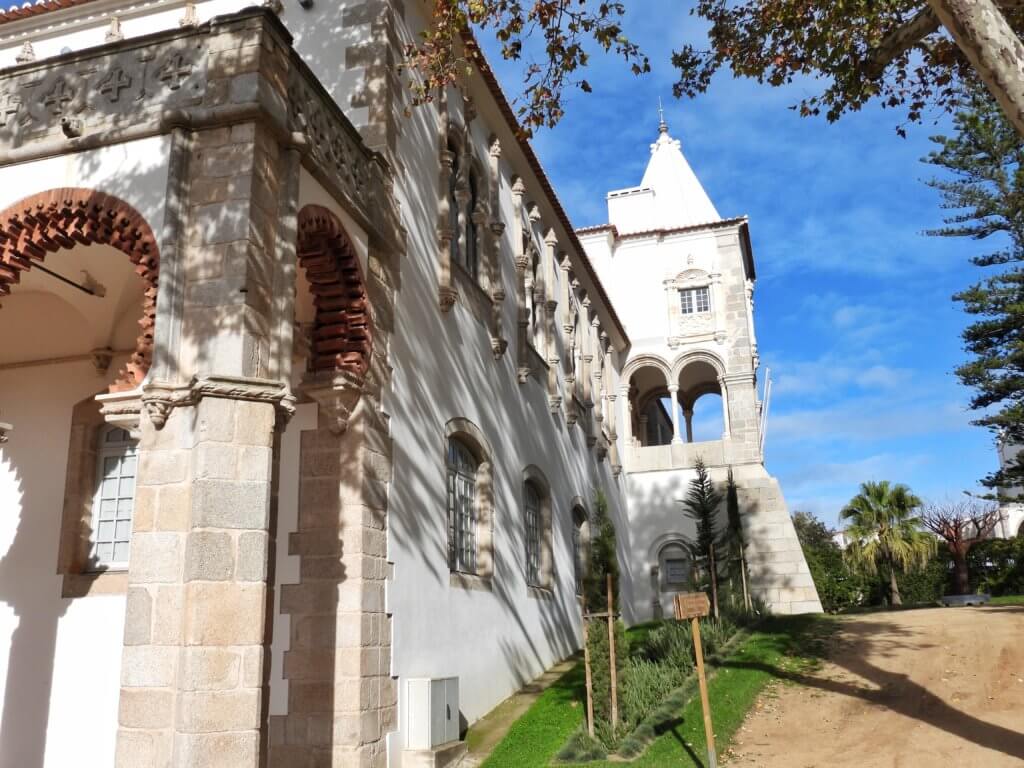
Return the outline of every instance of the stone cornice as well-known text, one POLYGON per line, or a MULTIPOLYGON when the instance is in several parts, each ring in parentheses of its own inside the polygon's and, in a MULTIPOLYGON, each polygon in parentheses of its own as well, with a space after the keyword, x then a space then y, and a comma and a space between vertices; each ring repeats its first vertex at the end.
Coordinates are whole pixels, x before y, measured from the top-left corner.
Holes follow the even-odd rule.
POLYGON ((61 155, 169 133, 175 126, 196 130, 244 122, 260 122, 284 145, 302 149, 304 167, 344 202, 349 213, 377 240, 391 246, 401 245, 403 235, 391 192, 390 169, 381 155, 366 148, 359 134, 291 45, 292 37, 274 13, 264 8, 250 8, 197 26, 161 31, 0 70, 0 165, 61 155), (256 45, 265 61, 257 71, 243 62, 225 63, 222 52, 244 45, 256 45), (285 94, 268 78, 254 75, 278 68, 287 89, 285 94))
POLYGON ((286 423, 294 413, 296 399, 287 384, 278 381, 256 378, 210 375, 199 375, 192 378, 186 385, 176 385, 164 382, 150 382, 143 385, 141 393, 141 405, 156 428, 161 429, 166 422, 173 408, 196 405, 201 399, 209 397, 268 403, 274 405, 278 412, 279 419, 286 423))

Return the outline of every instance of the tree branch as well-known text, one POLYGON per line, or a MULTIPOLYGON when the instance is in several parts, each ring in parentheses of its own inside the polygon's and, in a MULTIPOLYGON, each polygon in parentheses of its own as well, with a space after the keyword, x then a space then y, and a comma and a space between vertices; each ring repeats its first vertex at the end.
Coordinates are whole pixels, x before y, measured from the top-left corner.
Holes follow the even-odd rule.
MULTIPOLYGON (((887 34, 878 45, 868 52, 864 71, 867 77, 874 79, 880 78, 888 66, 899 56, 919 43, 925 38, 939 30, 941 26, 940 21, 930 6, 920 11, 906 23, 887 34)), ((998 0, 997 5, 1004 10, 1012 10, 1024 7, 1024 0, 998 0)))

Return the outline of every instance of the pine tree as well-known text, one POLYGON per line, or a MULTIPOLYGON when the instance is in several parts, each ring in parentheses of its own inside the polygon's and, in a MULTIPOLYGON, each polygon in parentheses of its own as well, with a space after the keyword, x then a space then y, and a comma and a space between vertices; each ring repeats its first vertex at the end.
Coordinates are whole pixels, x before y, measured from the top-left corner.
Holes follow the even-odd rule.
MULTIPOLYGON (((1024 444, 1024 253, 1024 142, 1005 118, 997 105, 980 88, 965 98, 962 110, 955 117, 956 134, 952 137, 936 136, 932 140, 940 147, 923 160, 951 173, 953 178, 933 179, 926 183, 941 193, 944 208, 958 211, 945 219, 946 226, 927 233, 936 236, 969 238, 978 242, 994 237, 1000 244, 995 250, 973 257, 974 265, 1001 270, 955 296, 968 314, 979 318, 963 331, 965 350, 973 357, 955 371, 962 383, 976 390, 969 405, 984 414, 973 423, 988 428, 1009 444, 1024 444)), ((991 489, 1024 485, 1024 455, 981 481, 991 489)))
POLYGON ((685 514, 697 523, 697 535, 693 547, 695 557, 707 557, 712 546, 718 543, 721 535, 716 523, 717 512, 722 500, 721 494, 715 489, 703 460, 698 458, 695 466, 696 477, 692 480, 686 497, 683 502, 685 514))
POLYGON ((617 541, 615 527, 608 514, 608 504, 606 495, 600 490, 595 494, 594 505, 594 513, 591 524, 593 532, 590 545, 590 564, 584 582, 584 592, 587 610, 592 613, 607 611, 607 575, 612 574, 613 594, 614 605, 618 606, 619 569, 617 555, 617 541))

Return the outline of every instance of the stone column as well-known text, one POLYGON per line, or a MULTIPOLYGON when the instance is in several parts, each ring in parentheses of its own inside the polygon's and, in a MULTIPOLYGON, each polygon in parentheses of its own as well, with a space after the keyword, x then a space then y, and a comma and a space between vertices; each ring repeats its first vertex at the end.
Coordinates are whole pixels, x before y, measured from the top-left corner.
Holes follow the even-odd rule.
POLYGON ((649 439, 648 426, 648 416, 645 414, 640 414, 638 426, 639 434, 637 438, 637 445, 642 446, 647 445, 649 439))
POLYGON ((693 428, 692 421, 694 412, 692 408, 684 408, 683 412, 685 421, 686 435, 686 443, 693 443, 693 428))
MULTIPOLYGON (((559 388, 558 375, 560 360, 557 344, 557 330, 556 315, 558 304, 555 291, 557 257, 556 250, 558 241, 553 229, 549 229, 545 237, 546 253, 542 270, 545 276, 545 353, 548 366, 548 384, 549 406, 552 413, 558 413, 562 406, 563 398, 559 388)), ((568 398, 572 396, 570 391, 568 398)))
POLYGON ((709 275, 711 280, 712 307, 714 318, 715 327, 714 331, 715 335, 715 340, 720 343, 724 342, 726 338, 726 326, 727 312, 725 291, 722 285, 722 276, 720 272, 715 272, 709 275))
POLYGON ((512 232, 516 271, 517 326, 516 343, 517 365, 517 379, 520 384, 527 382, 531 372, 531 366, 528 356, 528 336, 530 328, 530 308, 532 304, 532 274, 530 274, 530 255, 526 243, 526 232, 523 222, 523 196, 525 192, 525 185, 520 177, 514 177, 511 185, 512 207, 514 214, 512 232))
POLYGON ((301 391, 319 406, 318 428, 301 434, 298 524, 288 543, 289 553, 300 556, 300 582, 281 586, 281 611, 291 616, 290 635, 284 661, 284 676, 289 682, 287 715, 270 721, 270 768, 307 766, 384 768, 387 758, 385 735, 397 728, 397 685, 390 675, 391 626, 385 603, 388 484, 392 473, 392 450, 388 419, 380 400, 389 383, 388 346, 394 323, 393 306, 399 256, 370 247, 367 289, 374 324, 372 358, 365 378, 333 372, 306 377, 301 391))
POLYGON ((723 413, 723 422, 724 430, 723 439, 728 439, 731 435, 730 400, 729 388, 723 377, 719 379, 723 413))
MULTIPOLYGON (((285 161, 273 135, 253 122, 202 130, 185 146, 188 181, 178 208, 180 240, 163 254, 174 262, 160 288, 174 295, 160 307, 177 312, 161 374, 143 386, 139 461, 123 653, 116 765, 129 766, 256 768, 260 763, 267 644, 268 570, 276 435, 294 406, 289 388, 290 360, 276 336, 294 314, 294 295, 284 285, 289 270, 280 264, 293 256, 278 238, 284 198, 295 194, 298 163, 285 161)), ((263 50, 251 62, 253 69, 272 69, 283 52, 263 50)))
MULTIPOLYGON (((673 428, 673 433, 672 444, 681 444, 682 440, 680 434, 680 429, 678 413, 679 408, 678 401, 678 385, 671 385, 667 388, 670 394, 672 424, 673 428)), ((687 441, 690 442, 690 427, 689 420, 687 420, 687 430, 688 436, 687 441)))
POLYGON ((627 450, 633 446, 632 423, 632 405, 628 385, 622 385, 619 390, 619 399, 622 403, 622 433, 627 450))

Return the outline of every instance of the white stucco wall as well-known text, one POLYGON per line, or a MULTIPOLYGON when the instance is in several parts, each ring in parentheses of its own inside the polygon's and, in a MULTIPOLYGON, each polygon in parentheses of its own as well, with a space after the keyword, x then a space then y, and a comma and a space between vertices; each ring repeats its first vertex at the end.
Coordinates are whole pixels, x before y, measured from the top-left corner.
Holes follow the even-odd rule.
MULTIPOLYGON (((504 356, 495 361, 487 329, 461 300, 446 314, 438 307, 437 238, 438 159, 434 108, 415 111, 402 125, 398 150, 403 169, 396 186, 408 239, 407 257, 402 263, 392 355, 395 383, 384 405, 391 416, 394 453, 394 482, 389 495, 389 558, 395 567, 388 593, 388 609, 394 614, 392 672, 399 677, 400 725, 405 725, 405 678, 459 676, 462 714, 470 724, 541 671, 578 648, 580 619, 573 583, 571 539, 571 500, 580 495, 592 511, 595 489, 605 489, 615 518, 620 514, 620 489, 607 461, 598 461, 581 427, 567 427, 563 416, 550 414, 546 381, 533 378, 521 385, 516 378, 516 278, 512 246, 514 227, 510 177, 525 170, 513 166, 515 154, 506 148, 501 162, 501 218, 508 226, 501 240, 500 275, 508 296, 503 307, 503 323, 510 346, 504 356), (445 423, 459 416, 478 425, 493 449, 495 504, 494 527, 494 574, 492 591, 473 591, 451 585, 448 566, 445 467, 445 423), (555 585, 550 598, 538 599, 527 587, 524 567, 523 470, 531 464, 541 468, 552 488, 555 585)), ((475 93, 478 113, 472 124, 474 154, 486 168, 493 110, 483 93, 475 93)), ((408 5, 405 19, 414 35, 417 21, 408 5)), ((460 110, 452 109, 454 122, 461 125, 460 110)))
MULTIPOLYGON (((15 426, 8 443, 0 447, 0 703, 0 767, 43 766, 57 768, 81 762, 84 753, 92 765, 112 765, 116 731, 125 597, 117 595, 62 599, 57 560, 72 407, 80 401, 105 389, 121 370, 127 355, 117 355, 104 375, 99 374, 88 359, 40 365, 40 359, 86 354, 98 345, 130 350, 137 334, 141 291, 127 257, 104 245, 52 253, 46 265, 74 279, 85 265, 109 289, 105 298, 88 297, 35 272, 27 275, 0 309, 0 399, 0 419, 15 426), (136 305, 134 313, 123 301, 136 305)), ((0 168, 0 209, 32 194, 60 187, 89 187, 117 195, 143 213, 155 233, 161 232, 166 181, 166 140, 155 138, 96 151, 0 168)))
MULTIPOLYGON (((59 14, 51 14, 6 24, 0 34, 0 68, 13 66, 26 40, 32 44, 37 60, 58 55, 68 49, 76 51, 105 44, 112 17, 116 14, 121 21, 121 32, 125 38, 138 37, 169 29, 177 29, 184 13, 185 0, 146 0, 130 2, 125 0, 103 0, 73 8, 59 14)), ((234 12, 254 4, 249 0, 200 0, 195 3, 196 17, 200 23, 208 21, 215 16, 234 12)))
MULTIPOLYGON (((4 702, 0 725, 0 765, 12 768, 39 765, 56 768, 78 763, 84 753, 95 765, 112 765, 116 731, 124 605, 124 596, 96 596, 72 599, 61 598, 61 578, 57 573, 57 557, 72 405, 104 388, 124 359, 114 361, 107 381, 99 377, 89 361, 0 371, 0 410, 15 425, 9 443, 0 448, 0 701, 4 702)), ((0 315, 0 335, 10 333, 0 315)))

